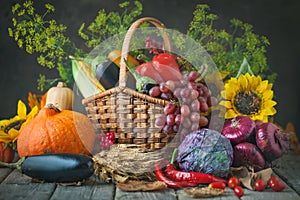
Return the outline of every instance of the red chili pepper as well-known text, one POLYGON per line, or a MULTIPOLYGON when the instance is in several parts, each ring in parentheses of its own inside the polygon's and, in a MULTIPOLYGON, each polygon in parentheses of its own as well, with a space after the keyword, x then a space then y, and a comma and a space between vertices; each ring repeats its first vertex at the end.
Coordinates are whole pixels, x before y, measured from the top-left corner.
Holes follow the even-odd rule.
POLYGON ((167 178, 164 174, 162 170, 161 164, 164 164, 161 162, 157 162, 154 164, 155 172, 157 180, 162 181, 170 188, 177 189, 187 187, 194 187, 198 185, 198 184, 191 182, 183 181, 179 181, 181 182, 171 180, 167 178))
POLYGON ((176 148, 173 153, 172 159, 170 163, 170 164, 167 165, 165 171, 168 177, 173 180, 176 181, 186 181, 193 182, 199 184, 209 184, 213 182, 220 182, 227 183, 227 181, 226 180, 209 174, 197 172, 187 172, 176 170, 173 164, 175 155, 175 153, 177 150, 176 148))
POLYGON ((208 187, 211 188, 225 189, 226 188, 226 184, 223 182, 214 182, 210 183, 208 187))

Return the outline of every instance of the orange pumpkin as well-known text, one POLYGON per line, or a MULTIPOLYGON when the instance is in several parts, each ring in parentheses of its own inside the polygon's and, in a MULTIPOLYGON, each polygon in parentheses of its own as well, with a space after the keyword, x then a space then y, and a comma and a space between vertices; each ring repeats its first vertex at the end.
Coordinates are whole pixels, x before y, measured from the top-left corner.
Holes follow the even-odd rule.
POLYGON ((96 136, 92 123, 89 120, 84 114, 75 111, 67 110, 60 110, 50 104, 41 109, 36 117, 27 124, 21 131, 17 141, 17 145, 18 153, 21 158, 25 156, 53 153, 66 153, 85 154, 90 155, 90 153, 93 149, 96 136))
POLYGON ((15 151, 9 146, 6 146, 5 148, 5 144, 2 142, 0 142, 0 161, 2 162, 11 163, 13 160, 15 155, 15 151))

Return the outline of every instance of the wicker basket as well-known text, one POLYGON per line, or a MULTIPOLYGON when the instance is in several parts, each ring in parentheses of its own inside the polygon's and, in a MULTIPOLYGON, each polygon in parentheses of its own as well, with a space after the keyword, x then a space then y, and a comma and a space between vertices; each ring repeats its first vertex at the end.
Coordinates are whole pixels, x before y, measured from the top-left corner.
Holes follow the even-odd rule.
POLYGON ((155 125, 155 119, 163 114, 164 105, 165 105, 169 102, 158 98, 154 98, 148 95, 140 93, 127 87, 126 86, 127 75, 126 74, 127 68, 125 60, 127 58, 130 46, 131 40, 137 28, 144 22, 151 22, 155 27, 161 31, 165 50, 171 52, 171 47, 168 35, 164 31, 164 26, 161 22, 154 18, 148 17, 138 19, 138 20, 133 23, 127 32, 123 42, 120 67, 119 81, 119 85, 106 91, 82 100, 82 102, 86 109, 87 115, 94 125, 95 128, 98 133, 115 132, 116 144, 134 144, 141 148, 154 149, 160 149, 164 147, 174 139, 175 134, 166 134, 161 131, 155 125))

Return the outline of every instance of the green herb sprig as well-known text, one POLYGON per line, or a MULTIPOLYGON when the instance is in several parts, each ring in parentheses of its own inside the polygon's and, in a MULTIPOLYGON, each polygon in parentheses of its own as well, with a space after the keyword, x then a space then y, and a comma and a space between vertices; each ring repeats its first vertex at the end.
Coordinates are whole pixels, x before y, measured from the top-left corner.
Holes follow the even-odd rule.
MULTIPOLYGON (((36 13, 32 0, 27 0, 22 4, 17 3, 12 6, 12 13, 14 16, 12 19, 12 27, 8 28, 9 36, 13 38, 17 43, 19 47, 25 49, 26 52, 30 54, 37 54, 37 63, 50 69, 57 68, 62 81, 63 79, 67 84, 73 81, 70 62, 67 55, 81 55, 82 51, 76 47, 74 43, 69 38, 64 35, 67 28, 65 25, 57 23, 52 14, 54 13, 55 9, 51 4, 45 4, 45 13, 36 13)), ((40 75, 40 78, 38 82, 38 89, 43 90, 47 87, 48 83, 56 82, 54 80, 46 79, 45 75, 40 75)))
POLYGON ((214 26, 218 16, 210 12, 210 7, 205 4, 198 4, 193 13, 194 17, 190 23, 189 28, 187 31, 187 35, 195 40, 204 47, 204 48, 212 57, 219 70, 228 72, 229 76, 235 76, 238 72, 240 66, 245 57, 249 63, 254 74, 259 75, 267 79, 273 83, 277 75, 271 71, 267 63, 266 50, 270 43, 266 37, 258 35, 253 32, 253 26, 247 23, 245 23, 237 19, 230 19, 231 31, 221 30, 217 30, 214 26))
MULTIPOLYGON (((138 1, 134 1, 133 4, 127 1, 119 4, 120 12, 106 12, 105 9, 100 9, 97 16, 91 24, 87 26, 83 22, 78 31, 79 36, 86 41, 87 47, 93 48, 100 44, 104 40, 120 33, 127 31, 130 26, 142 13, 143 8, 142 4, 138 1)), ((121 43, 118 40, 117 42, 121 43)))

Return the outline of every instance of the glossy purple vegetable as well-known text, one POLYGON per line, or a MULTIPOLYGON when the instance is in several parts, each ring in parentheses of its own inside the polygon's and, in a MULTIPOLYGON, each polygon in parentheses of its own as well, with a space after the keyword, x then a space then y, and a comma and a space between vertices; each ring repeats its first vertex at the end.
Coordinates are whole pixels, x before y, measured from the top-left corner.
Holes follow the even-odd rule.
POLYGON ((222 131, 222 135, 223 135, 228 139, 230 140, 231 144, 235 145, 236 144, 243 142, 248 141, 252 138, 250 137, 254 137, 255 131, 255 123, 250 117, 244 116, 238 116, 230 120, 226 120, 222 131))
POLYGON ((257 125, 256 137, 256 141, 257 145, 262 152, 267 161, 271 162, 272 161, 281 157, 289 146, 289 139, 287 134, 283 134, 281 131, 275 124, 271 123, 261 123, 257 125))
POLYGON ((233 166, 236 167, 244 166, 248 168, 249 169, 253 168, 255 172, 264 169, 266 164, 265 161, 265 160, 262 154, 256 145, 253 144, 248 142, 242 142, 244 143, 240 143, 234 146, 233 151, 234 158, 233 161, 233 166))
POLYGON ((47 154, 30 156, 24 157, 15 163, 0 163, 1 165, 12 168, 16 168, 22 173, 32 178, 38 179, 47 182, 54 182, 63 183, 83 181, 93 175, 94 169, 94 163, 91 157, 86 155, 76 154, 68 154, 64 153, 62 154, 47 154))

